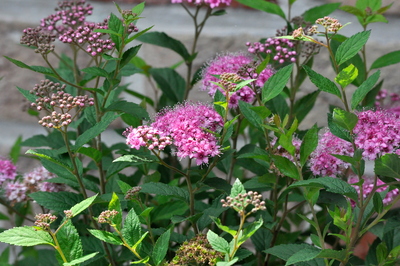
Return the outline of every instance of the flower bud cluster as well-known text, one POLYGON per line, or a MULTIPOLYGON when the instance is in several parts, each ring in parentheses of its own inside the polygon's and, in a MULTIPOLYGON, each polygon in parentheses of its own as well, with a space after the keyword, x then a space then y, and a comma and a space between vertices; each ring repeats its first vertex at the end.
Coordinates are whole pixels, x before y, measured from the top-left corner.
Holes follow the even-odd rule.
POLYGON ((65 213, 66 218, 70 219, 73 218, 73 214, 71 210, 64 210, 64 215, 65 213))
POLYGON ((40 25, 44 30, 58 34, 62 34, 66 31, 77 27, 85 22, 87 16, 92 14, 93 7, 89 4, 85 4, 85 0, 76 0, 74 1, 63 1, 59 3, 57 8, 55 9, 56 13, 50 15, 42 20, 40 25))
POLYGON ((263 43, 257 42, 253 43, 247 42, 245 46, 248 46, 248 52, 254 54, 261 53, 272 54, 272 59, 280 64, 287 62, 296 62, 296 57, 297 53, 294 49, 295 43, 287 39, 279 39, 269 38, 263 43))
POLYGON ((101 223, 107 223, 111 225, 112 223, 112 221, 116 215, 118 215, 119 212, 115 210, 108 210, 101 212, 101 213, 98 218, 98 222, 101 223))
POLYGON ((176 255, 173 259, 168 265, 170 266, 187 265, 216 265, 218 258, 223 259, 223 253, 214 250, 211 245, 208 241, 205 235, 200 234, 195 237, 189 241, 185 241, 180 247, 176 253, 176 255))
POLYGON ((47 54, 50 52, 54 51, 55 45, 54 47, 53 41, 54 43, 56 37, 53 33, 45 32, 39 27, 35 29, 31 28, 27 28, 23 30, 23 34, 20 40, 20 43, 28 46, 36 48, 34 51, 43 55, 47 54))
POLYGON ((132 187, 130 190, 129 189, 126 193, 124 198, 128 200, 133 200, 137 198, 138 194, 142 188, 139 186, 134 186, 136 187, 132 187))
POLYGON ((253 205, 253 207, 250 212, 253 213, 257 212, 259 210, 264 210, 266 209, 265 205, 265 201, 261 200, 262 199, 262 195, 257 192, 249 191, 250 192, 242 193, 238 194, 237 196, 233 198, 229 196, 225 199, 221 199, 222 207, 229 207, 234 209, 239 212, 244 212, 247 206, 252 205, 253 205))
POLYGON ((241 77, 235 73, 224 73, 220 75, 220 82, 219 82, 226 90, 227 91, 234 91, 235 88, 238 82, 242 81, 241 77))
POLYGON ((156 129, 150 126, 144 125, 145 126, 140 126, 136 128, 129 127, 123 134, 126 138, 126 143, 132 148, 139 150, 141 146, 146 146, 150 150, 156 149, 163 150, 167 146, 172 144, 172 141, 170 137, 165 135, 162 131, 156 129))
POLYGON ((50 228, 50 224, 54 222, 57 218, 58 217, 49 213, 45 214, 40 214, 42 213, 35 215, 35 220, 34 224, 38 227, 42 228, 43 230, 47 230, 50 228))
MULTIPOLYGON (((319 25, 321 25, 325 28, 327 32, 332 32, 337 33, 343 26, 344 25, 340 24, 338 20, 327 16, 323 17, 325 18, 321 18, 317 19, 315 23, 319 25)), ((315 33, 317 33, 317 25, 314 25, 310 30, 310 32, 315 33)))

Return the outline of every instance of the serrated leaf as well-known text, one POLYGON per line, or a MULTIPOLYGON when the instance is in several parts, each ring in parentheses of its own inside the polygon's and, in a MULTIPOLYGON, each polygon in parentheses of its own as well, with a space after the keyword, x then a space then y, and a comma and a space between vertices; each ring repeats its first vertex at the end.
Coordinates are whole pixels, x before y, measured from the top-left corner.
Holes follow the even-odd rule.
POLYGON ((97 197, 97 194, 84 200, 76 204, 70 209, 72 213, 72 217, 74 217, 79 214, 90 206, 94 201, 97 197))
POLYGON ((349 142, 351 142, 352 137, 351 136, 349 132, 334 122, 333 121, 333 115, 328 113, 328 126, 331 133, 336 136, 349 142))
POLYGON ((400 50, 396 51, 394 51, 386 54, 380 57, 373 62, 370 68, 371 69, 375 69, 385 67, 390 65, 399 63, 400 61, 400 50))
POLYGON ((0 233, 0 242, 6 243, 19 246, 27 246, 46 245, 50 245, 54 246, 54 242, 48 232, 42 231, 37 230, 30 226, 26 226, 22 227, 16 227, 12 228, 0 233))
POLYGON ((277 96, 282 92, 290 77, 293 69, 293 64, 290 64, 280 69, 273 75, 267 80, 262 89, 262 103, 266 104, 265 103, 270 100, 277 96))
POLYGON ((239 194, 243 194, 247 192, 246 191, 243 185, 239 179, 236 179, 233 185, 232 186, 230 196, 231 197, 233 198, 239 195, 239 194))
POLYGON ((243 115, 249 122, 251 124, 255 127, 261 130, 263 122, 261 118, 258 114, 258 113, 254 111, 251 109, 252 105, 250 104, 239 100, 239 106, 240 110, 243 115))
POLYGON ((342 88, 344 88, 348 86, 350 84, 357 78, 358 74, 358 69, 353 65, 351 64, 345 68, 341 70, 335 78, 335 81, 339 84, 340 84, 342 88))
POLYGON ((323 18, 321 17, 327 16, 337 9, 342 4, 340 3, 328 3, 330 4, 326 4, 314 7, 305 11, 302 15, 303 19, 308 22, 315 23, 315 21, 319 18, 323 18))
POLYGON ((172 196, 183 199, 187 201, 189 200, 189 195, 188 191, 181 188, 162 183, 158 183, 151 182, 144 184, 141 185, 141 192, 143 193, 147 193, 159 195, 172 196))
POLYGON ((121 232, 123 236, 126 241, 131 247, 137 242, 138 242, 141 236, 141 224, 139 218, 139 217, 136 213, 133 208, 128 212, 128 213, 124 221, 124 224, 122 229, 121 232))
POLYGON ((207 233, 207 239, 211 245, 214 250, 221 252, 224 254, 229 254, 230 252, 229 243, 223 238, 219 236, 215 233, 213 231, 209 230, 207 233))
POLYGON ((317 256, 320 252, 320 249, 311 246, 308 248, 302 249, 297 252, 288 258, 288 259, 285 265, 288 265, 297 264, 301 262, 309 261, 317 257, 317 256))
POLYGON ((335 59, 338 65, 340 65, 348 60, 357 54, 360 50, 366 43, 367 42, 370 35, 370 30, 366 31, 363 31, 356 34, 350 37, 343 42, 338 48, 335 55, 335 59))
POLYGON ((168 68, 151 68, 149 71, 152 76, 157 83, 160 89, 163 91, 164 95, 174 102, 182 102, 184 97, 184 93, 186 88, 186 83, 182 76, 179 75, 174 69, 168 68))
POLYGON ((123 241, 117 236, 110 232, 99 230, 92 229, 88 229, 89 232, 94 236, 104 242, 115 245, 123 245, 123 241))
POLYGON ((168 251, 170 235, 171 235, 171 232, 172 231, 168 230, 162 234, 157 240, 154 246, 152 253, 152 258, 156 265, 160 265, 166 255, 167 251, 168 251))
POLYGON ((60 213, 71 208, 73 206, 84 199, 82 195, 71 192, 63 191, 59 192, 35 192, 28 195, 34 200, 41 206, 50 210, 56 211, 60 213))
POLYGON ((300 162, 301 166, 304 166, 308 159, 311 153, 314 151, 318 144, 318 128, 315 124, 312 128, 307 131, 302 141, 302 143, 300 149, 300 162))
POLYGON ((182 58, 186 60, 189 59, 190 55, 183 43, 169 36, 165 33, 161 32, 151 32, 144 34, 136 39, 142 42, 151 44, 159 46, 170 49, 174 51, 179 54, 182 58))
POLYGON ((349 184, 346 182, 340 179, 331 177, 320 177, 322 178, 317 178, 313 179, 298 181, 295 183, 289 186, 288 189, 292 189, 290 188, 305 186, 310 187, 317 187, 324 188, 329 192, 340 194, 344 195, 354 200, 357 200, 358 194, 354 187, 349 184))
POLYGON ((354 110, 360 102, 362 102, 368 93, 370 91, 373 89, 380 76, 380 72, 379 70, 372 75, 359 86, 354 93, 351 99, 351 108, 354 110))
POLYGON ((243 233, 241 237, 239 238, 238 245, 240 245, 242 244, 253 235, 259 229, 260 229, 263 224, 263 220, 260 216, 260 219, 256 221, 253 222, 243 230, 243 233))
POLYGON ((382 176, 390 177, 398 179, 400 179, 400 160, 399 155, 395 154, 385 154, 375 160, 375 165, 374 170, 375 174, 382 176))
POLYGON ((102 68, 94 66, 90 67, 88 67, 81 70, 81 71, 95 76, 108 77, 109 75, 109 73, 105 70, 102 68))
POLYGON ((300 178, 299 172, 295 164, 287 158, 282 156, 281 156, 276 155, 272 156, 274 163, 281 173, 285 175, 294 179, 299 180, 300 178))
POLYGON ((238 232, 229 228, 229 227, 222 224, 219 218, 213 217, 211 217, 211 218, 218 227, 219 228, 223 231, 228 233, 233 236, 235 236, 237 233, 238 232))
POLYGON ((109 111, 122 112, 133 116, 141 120, 150 120, 149 116, 147 112, 144 108, 137 104, 132 102, 122 101, 117 101, 107 106, 106 110, 109 111))
POLYGON ((107 129, 107 128, 119 115, 114 114, 110 112, 107 112, 102 118, 102 120, 92 127, 83 132, 76 140, 75 144, 73 147, 74 150, 78 150, 80 148, 85 144, 93 139, 107 129))
POLYGON ((93 252, 95 253, 91 253, 87 255, 83 256, 79 258, 63 264, 63 266, 70 266, 79 265, 79 264, 84 262, 96 256, 99 252, 93 252))
POLYGON ((327 92, 337 96, 341 99, 341 93, 339 89, 337 87, 334 82, 333 82, 329 79, 316 72, 307 66, 303 64, 303 68, 307 73, 311 81, 314 85, 316 85, 319 90, 327 92))
POLYGON ((357 125, 358 119, 357 115, 353 114, 355 113, 348 112, 344 110, 337 108, 335 108, 333 112, 333 122, 340 126, 341 127, 349 131, 353 130, 356 125, 357 125))
POLYGON ((70 219, 69 219, 65 223, 65 219, 63 220, 64 224, 57 232, 57 239, 60 247, 64 254, 67 261, 70 261, 81 258, 83 254, 83 249, 81 241, 77 230, 72 223, 70 219))
POLYGON ((236 2, 238 2, 249 7, 266 12, 267 13, 274 14, 279 16, 284 19, 286 19, 285 13, 281 8, 279 5, 267 1, 261 0, 250 0, 252 1, 246 0, 236 0, 236 2))
POLYGON ((281 259, 286 261, 293 255, 300 250, 317 248, 314 247, 307 244, 280 244, 282 245, 277 245, 271 248, 268 248, 268 249, 264 251, 269 254, 273 255, 281 259))

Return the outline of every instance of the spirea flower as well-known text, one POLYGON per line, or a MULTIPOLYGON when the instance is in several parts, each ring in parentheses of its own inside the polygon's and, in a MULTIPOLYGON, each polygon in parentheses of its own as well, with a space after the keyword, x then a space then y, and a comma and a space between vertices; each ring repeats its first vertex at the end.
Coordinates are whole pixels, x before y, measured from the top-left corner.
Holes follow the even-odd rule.
POLYGON ((297 53, 294 49, 295 43, 287 39, 273 38, 267 38, 264 43, 258 42, 253 43, 247 42, 245 46, 248 46, 248 52, 252 54, 263 53, 270 54, 272 60, 276 61, 277 63, 282 64, 286 62, 290 63, 291 62, 296 62, 296 57, 297 53))
POLYGON ((7 180, 14 180, 17 174, 16 170, 16 166, 9 160, 0 158, 0 185, 1 185, 7 180))
POLYGON ((199 5, 207 5, 211 7, 211 8, 215 8, 220 6, 223 5, 228 6, 231 4, 232 0, 171 0, 171 3, 187 3, 199 5))
MULTIPOLYGON (((357 113, 358 118, 358 122, 353 130, 354 136, 354 141, 357 149, 363 149, 362 158, 365 160, 374 160, 379 156, 389 153, 395 153, 400 155, 400 118, 384 110, 368 110, 357 113)), ((347 168, 351 165, 331 155, 334 154, 352 156, 354 152, 351 143, 338 138, 328 131, 322 137, 319 142, 317 149, 312 153, 310 162, 311 170, 315 175, 330 176, 336 176, 343 173, 343 169, 347 168)))
POLYGON ((123 134, 126 138, 126 144, 135 149, 139 150, 141 146, 146 146, 150 150, 157 149, 162 150, 168 145, 172 144, 172 140, 169 136, 165 136, 165 133, 155 128, 150 126, 144 125, 145 126, 140 126, 136 128, 129 127, 123 134))
MULTIPOLYGON (((208 62, 202 73, 202 84, 201 89, 208 92, 212 98, 219 89, 224 95, 228 92, 212 82, 220 82, 220 79, 214 75, 221 75, 226 73, 237 74, 244 80, 251 79, 256 79, 255 85, 261 88, 268 78, 273 75, 274 71, 269 66, 263 70, 260 74, 255 73, 256 66, 253 62, 253 57, 242 53, 229 53, 222 55, 220 55, 208 62)), ((229 107, 237 107, 238 101, 241 100, 249 103, 253 101, 256 93, 250 87, 246 86, 233 93, 230 93, 230 98, 229 107)))
POLYGON ((375 103, 375 107, 378 108, 384 109, 388 112, 394 114, 396 117, 400 117, 400 95, 396 93, 391 93, 389 94, 387 90, 383 89, 381 90, 380 90, 375 98, 376 99, 375 103))
MULTIPOLYGON (((376 184, 374 184, 374 178, 370 176, 364 176, 362 177, 364 181, 362 185, 363 191, 363 199, 367 198, 375 187, 382 186, 382 187, 376 189, 376 192, 382 192, 388 189, 389 186, 383 186, 386 183, 379 179, 378 178, 376 184)), ((386 205, 390 204, 399 193, 399 189, 395 188, 387 192, 386 196, 383 199, 383 204, 386 205)), ((348 180, 349 184, 351 184, 356 190, 359 195, 360 191, 361 193, 360 186, 355 183, 358 183, 358 177, 356 176, 351 176, 348 180)), ((352 206, 355 207, 355 202, 351 201, 352 206)))
POLYGON ((215 132, 223 126, 223 119, 211 106, 200 103, 185 102, 184 104, 179 104, 171 109, 164 109, 156 115, 155 120, 151 125, 154 128, 162 132, 167 136, 170 136, 176 149, 176 155, 181 158, 188 157, 196 160, 197 165, 204 163, 208 163, 209 158, 219 155, 220 153, 218 142, 216 136, 210 132, 215 132))

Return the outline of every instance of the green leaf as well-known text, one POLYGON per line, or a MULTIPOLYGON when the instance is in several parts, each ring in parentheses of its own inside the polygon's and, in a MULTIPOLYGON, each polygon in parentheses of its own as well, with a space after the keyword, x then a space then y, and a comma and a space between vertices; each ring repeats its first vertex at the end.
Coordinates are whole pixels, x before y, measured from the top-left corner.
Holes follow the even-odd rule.
POLYGON ((390 65, 399 63, 400 61, 400 50, 396 51, 394 51, 386 54, 380 57, 373 62, 370 69, 375 69, 385 67, 390 65))
POLYGON ((341 250, 323 249, 325 250, 321 250, 317 257, 318 258, 323 258, 334 259, 339 261, 343 261, 345 259, 346 255, 346 250, 341 250))
POLYGON ((126 241, 131 247, 137 242, 138 242, 141 236, 141 224, 139 218, 139 217, 136 213, 133 208, 128 212, 128 213, 125 219, 123 227, 121 231, 122 235, 126 241))
POLYGON ((318 128, 315 124, 312 128, 307 131, 302 141, 302 143, 300 149, 300 163, 302 167, 304 166, 308 159, 311 153, 314 151, 318 144, 318 128))
POLYGON ((351 142, 352 137, 348 131, 344 129, 334 122, 333 121, 333 115, 328 113, 328 125, 329 129, 333 135, 334 135, 349 142, 351 142))
POLYGON ((367 42, 370 35, 370 30, 366 31, 360 32, 350 37, 343 42, 338 48, 335 55, 335 59, 338 65, 340 65, 348 60, 357 54, 360 50, 366 43, 367 42))
POLYGON ((109 73, 105 70, 102 68, 94 66, 86 68, 85 68, 81 70, 83 72, 94 75, 95 76, 108 77, 109 75, 109 73))
POLYGON ((35 95, 31 94, 29 90, 26 90, 21 88, 17 86, 17 88, 22 95, 30 102, 32 103, 36 102, 37 97, 35 95))
POLYGON ((380 72, 379 70, 372 75, 359 86, 354 93, 351 99, 351 108, 354 110, 361 101, 365 98, 369 91, 371 91, 378 80, 380 76, 380 72))
POLYGON ((353 114, 355 113, 348 112, 344 110, 337 108, 335 108, 333 112, 333 122, 335 123, 341 127, 349 131, 353 130, 356 125, 357 125, 358 119, 357 115, 353 114))
POLYGON ((282 91, 287 83, 291 75, 293 67, 293 63, 278 70, 275 74, 270 77, 264 85, 262 89, 262 101, 264 104, 268 101, 279 95, 282 91))
POLYGON ((63 264, 63 266, 70 266, 79 265, 79 264, 84 262, 96 256, 99 252, 94 252, 79 258, 63 264))
POLYGON ((142 2, 138 4, 131 9, 132 13, 138 15, 136 16, 140 16, 144 10, 145 6, 145 2, 142 2))
POLYGON ((267 13, 274 14, 279 16, 284 19, 286 19, 285 13, 284 12, 280 7, 279 5, 267 1, 261 0, 250 0, 252 1, 246 0, 236 0, 236 2, 238 2, 249 7, 266 12, 267 13))
POLYGON ((243 101, 239 100, 239 106, 240 110, 243 115, 249 122, 251 124, 255 127, 261 130, 262 130, 262 126, 263 122, 261 118, 258 114, 258 113, 254 111, 251 109, 252 105, 243 101))
POLYGON ((29 69, 29 70, 47 75, 51 76, 56 77, 53 71, 49 68, 41 66, 30 66, 18 60, 5 56, 4 57, 13 63, 17 66, 21 68, 29 69))
POLYGON ((122 213, 121 204, 119 198, 115 192, 113 192, 112 195, 111 201, 110 201, 108 206, 108 210, 114 210, 118 212, 118 214, 116 214, 112 220, 112 221, 116 226, 118 230, 121 230, 122 218, 122 213))
POLYGON ((320 92, 320 90, 317 90, 313 92, 305 95, 301 98, 296 101, 294 105, 295 117, 297 118, 299 125, 311 110, 312 110, 320 92))
POLYGON ((317 257, 320 252, 320 249, 311 246, 308 248, 302 249, 297 252, 288 258, 288 259, 285 265, 286 265, 299 264, 297 263, 308 261, 313 259, 317 257))
POLYGON ((225 232, 228 233, 233 236, 233 237, 237 235, 237 231, 230 229, 229 227, 222 224, 219 218, 213 217, 211 217, 211 218, 218 227, 219 228, 225 232))
POLYGON ((300 250, 317 249, 317 248, 307 244, 280 244, 282 245, 277 245, 266 250, 264 251, 268 254, 274 255, 275 256, 281 259, 286 261, 300 250))
POLYGON ((136 39, 142 42, 151 44, 159 46, 170 49, 174 51, 179 54, 182 58, 186 60, 189 59, 190 55, 183 43, 169 36, 165 33, 161 32, 151 32, 144 34, 136 39))
POLYGON ((341 194, 346 196, 356 201, 358 196, 357 192, 354 187, 349 184, 346 182, 340 179, 331 177, 320 177, 322 178, 318 178, 312 179, 299 181, 289 186, 288 189, 290 189, 296 187, 300 187, 304 186, 309 187, 317 187, 326 189, 326 191, 338 194, 341 194))
POLYGON ((149 71, 152 76, 157 83, 161 90, 163 91, 164 95, 174 102, 182 102, 184 97, 184 93, 186 88, 186 83, 184 79, 173 69, 169 68, 151 68, 149 71))
POLYGON ((150 120, 149 116, 147 112, 144 108, 137 104, 132 102, 122 101, 117 101, 107 106, 106 110, 109 111, 122 112, 133 116, 141 120, 150 120))
POLYGON ((169 245, 169 243, 171 232, 172 231, 168 230, 162 234, 157 240, 153 249, 152 254, 152 258, 155 263, 155 265, 160 265, 162 262, 167 253, 169 245))
MULTIPOLYGON (((141 154, 140 156, 139 156, 131 154, 129 155, 124 155, 114 160, 113 163, 117 163, 117 162, 121 163, 126 162, 132 163, 129 165, 140 165, 144 163, 149 163, 158 161, 157 157, 156 157, 152 155, 146 156, 141 154)), ((111 173, 115 174, 115 170, 111 173)), ((107 173, 108 177, 109 176, 111 175, 107 173)), ((110 169, 107 170, 110 171, 110 169)), ((119 171, 118 169, 117 173, 119 171)))
POLYGON ((98 150, 94 148, 90 147, 82 147, 77 150, 78 153, 85 155, 90 158, 93 159, 94 162, 98 163, 102 159, 102 155, 101 151, 98 150))
POLYGON ((81 258, 83 254, 83 249, 81 241, 77 230, 72 223, 70 219, 66 221, 65 221, 65 217, 63 221, 64 222, 66 222, 57 232, 57 239, 61 249, 66 257, 67 261, 70 261, 81 258))
POLYGON ((305 65, 303 65, 303 68, 307 73, 312 83, 316 85, 319 90, 327 92, 337 96, 341 99, 341 93, 339 89, 337 87, 334 82, 333 82, 329 79, 321 75, 305 65))
POLYGON ((28 195, 34 200, 41 206, 48 209, 61 213, 65 210, 69 209, 76 204, 83 200, 83 196, 72 192, 63 191, 58 192, 35 192, 28 195))
POLYGON ((147 193, 159 195, 172 196, 183 199, 187 201, 189 200, 189 193, 185 190, 179 187, 177 187, 162 183, 158 183, 150 182, 149 183, 143 184, 141 186, 141 192, 143 193, 147 193))
POLYGON ((230 249, 229 244, 225 239, 219 236, 215 233, 212 231, 210 229, 207 233, 207 239, 211 245, 214 250, 221 252, 224 254, 228 254, 230 253, 230 249))
POLYGON ((260 216, 260 219, 256 221, 254 221, 248 226, 243 230, 243 235, 239 238, 238 245, 240 245, 242 244, 253 235, 259 229, 260 229, 263 224, 263 220, 260 216))
POLYGON ((243 194, 247 192, 246 191, 243 185, 239 179, 236 179, 233 185, 232 186, 230 196, 231 197, 233 198, 239 195, 239 194, 243 194))
POLYGON ((343 5, 338 8, 346 12, 354 15, 359 17, 363 17, 364 15, 363 11, 356 7, 355 6, 343 5))
POLYGON ((398 155, 396 154, 385 154, 375 160, 375 165, 374 170, 375 174, 382 176, 396 178, 396 179, 400 179, 400 159, 398 155))
POLYGON ((120 61, 120 66, 121 68, 130 62, 132 58, 134 58, 137 54, 141 47, 141 45, 137 45, 137 46, 132 47, 127 50, 123 53, 121 63, 120 61))
POLYGON ((328 3, 330 4, 326 4, 314 7, 305 11, 302 15, 303 19, 308 22, 315 23, 315 21, 319 18, 323 18, 321 17, 327 16, 333 12, 333 11, 337 10, 341 3, 328 3))
POLYGON ((80 148, 85 144, 106 130, 110 123, 114 121, 120 115, 116 115, 110 112, 107 112, 103 117, 101 121, 92 127, 83 132, 76 140, 74 147, 73 146, 74 150, 78 150, 80 148))
POLYGON ((46 244, 44 245, 50 245, 54 246, 54 242, 48 232, 36 230, 34 227, 28 226, 23 227, 16 227, 12 228, 0 233, 0 242, 6 243, 19 246, 33 246, 46 244))
POLYGON ((21 150, 22 136, 19 136, 16 140, 11 148, 10 153, 9 155, 13 163, 16 164, 21 153, 21 150))
POLYGON ((295 164, 287 158, 282 156, 274 155, 272 157, 275 164, 281 173, 289 177, 299 180, 300 178, 299 172, 295 164))
POLYGON ((151 221, 155 222, 157 221, 164 220, 168 220, 172 218, 173 216, 178 215, 183 215, 187 212, 189 208, 187 203, 184 201, 180 200, 177 200, 173 201, 169 201, 159 205, 156 207, 154 209, 151 213, 151 221))
POLYGON ((104 242, 115 245, 123 245, 123 241, 117 236, 113 234, 110 232, 99 230, 92 229, 88 229, 89 232, 94 236, 104 242))
POLYGON ((70 209, 72 213, 73 218, 89 207, 94 201, 97 197, 97 193, 96 195, 90 197, 76 204, 70 209))
POLYGON ((144 34, 153 28, 155 26, 151 26, 147 28, 138 32, 131 37, 127 39, 126 44, 130 43, 131 42, 144 34))
POLYGON ((357 78, 358 74, 358 69, 353 65, 351 64, 345 68, 341 70, 335 78, 335 81, 339 84, 340 84, 342 88, 344 88, 348 86, 350 84, 357 78))

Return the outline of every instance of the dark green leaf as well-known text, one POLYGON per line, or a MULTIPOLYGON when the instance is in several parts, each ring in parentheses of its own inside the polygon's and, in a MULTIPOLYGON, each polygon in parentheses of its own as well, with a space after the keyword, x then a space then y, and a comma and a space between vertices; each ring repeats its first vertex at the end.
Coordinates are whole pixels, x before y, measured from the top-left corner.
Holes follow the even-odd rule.
POLYGON ((380 57, 373 62, 370 69, 375 69, 385 67, 390 65, 399 63, 400 61, 400 50, 396 51, 394 51, 386 54, 380 57))
POLYGON ((282 245, 277 245, 271 248, 268 248, 268 249, 264 251, 268 254, 269 254, 273 255, 281 259, 286 261, 292 256, 300 250, 306 250, 317 249, 317 248, 307 244, 280 244, 282 245))
POLYGON ((239 106, 240 110, 243 115, 249 122, 251 124, 255 127, 261 130, 262 130, 262 126, 263 122, 261 118, 258 114, 258 113, 254 111, 251 109, 252 105, 248 103, 241 101, 239 101, 239 106))
POLYGON ((329 129, 333 135, 334 135, 349 142, 351 142, 352 137, 351 136, 349 132, 334 122, 333 123, 333 118, 332 114, 328 114, 328 125, 329 129))
POLYGON ((59 192, 35 192, 28 195, 40 205, 50 210, 53 210, 61 213, 65 210, 69 210, 73 206, 82 201, 83 199, 82 195, 71 192, 63 191, 59 192))
POLYGON ((152 258, 155 263, 155 265, 160 265, 166 255, 167 251, 168 251, 169 243, 171 232, 172 231, 168 230, 162 234, 157 240, 153 249, 152 254, 152 258))
POLYGON ((293 67, 293 63, 278 70, 275 74, 270 77, 264 85, 262 89, 262 102, 265 103, 270 100, 277 96, 281 93, 288 81, 291 75, 293 67))
POLYGON ((113 234, 110 232, 99 230, 92 229, 88 229, 89 232, 94 236, 102 241, 115 245, 123 245, 123 241, 117 236, 113 234))
POLYGON ((339 89, 337 87, 334 82, 333 82, 329 79, 321 75, 305 65, 303 65, 303 69, 307 72, 312 83, 313 83, 322 91, 324 91, 333 94, 337 96, 341 99, 341 93, 339 89))
POLYGON ((300 162, 301 166, 304 166, 308 159, 311 153, 314 151, 318 144, 318 128, 315 124, 311 129, 308 130, 303 139, 302 142, 300 149, 300 162))
POLYGON ((348 112, 344 110, 337 108, 335 108, 333 114, 333 122, 344 129, 348 130, 349 131, 353 130, 356 125, 357 125, 358 119, 357 115, 353 114, 355 113, 348 112))
POLYGON ((309 261, 317 257, 321 250, 315 247, 311 246, 310 247, 303 249, 301 249, 291 256, 288 259, 285 265, 299 264, 301 262, 309 261))
POLYGON ((356 16, 363 17, 364 15, 363 11, 356 7, 355 6, 343 5, 338 8, 346 12, 347 12, 356 16))
POLYGON ((366 43, 367 42, 370 35, 370 31, 371 30, 367 31, 360 32, 350 37, 341 44, 338 48, 335 55, 335 59, 338 65, 340 65, 348 60, 357 54, 360 50, 366 43))
POLYGON ((109 73, 105 70, 102 68, 94 66, 90 67, 88 67, 81 70, 83 72, 94 75, 95 76, 108 77, 109 75, 109 73))
POLYGON ((141 185, 141 192, 143 193, 147 193, 159 195, 174 196, 178 198, 184 199, 188 201, 189 199, 189 195, 187 191, 181 188, 162 183, 158 183, 151 182, 141 185))
POLYGON ((29 92, 31 91, 23 89, 17 86, 17 88, 22 95, 30 102, 32 103, 36 102, 36 98, 38 98, 29 92))
POLYGON ((375 166, 374 168, 375 174, 382 176, 396 178, 396 179, 400 179, 400 160, 399 155, 395 154, 385 154, 375 160, 375 166))
POLYGON ((81 241, 77 230, 72 223, 70 219, 69 218, 66 222, 64 218, 63 223, 65 222, 65 224, 58 230, 57 235, 57 239, 59 243, 60 247, 64 254, 67 261, 70 261, 81 258, 83 254, 83 250, 81 241))
POLYGON ((299 124, 300 124, 307 115, 312 109, 320 92, 320 90, 318 90, 311 93, 305 95, 301 98, 296 101, 294 105, 295 115, 297 119, 299 124))
POLYGON ((16 164, 21 153, 21 150, 22 136, 19 136, 16 140, 11 148, 10 153, 9 155, 13 163, 16 164))
POLYGON ((141 236, 141 224, 138 216, 136 213, 133 208, 128 212, 128 213, 125 219, 123 227, 121 231, 122 235, 126 241, 131 247, 137 242, 138 242, 141 236))
POLYGON ((118 101, 109 105, 106 109, 108 111, 123 112, 127 114, 131 115, 141 120, 148 120, 150 119, 148 114, 146 110, 136 103, 124 101, 118 101))
POLYGON ((302 16, 304 19, 304 21, 315 23, 315 21, 319 18, 323 18, 321 17, 327 16, 337 9, 342 4, 340 3, 328 3, 330 4, 326 4, 314 7, 310 9, 309 9, 302 14, 302 16))
POLYGON ((151 213, 151 221, 170 220, 173 216, 178 215, 183 215, 187 212, 189 208, 187 203, 181 200, 177 200, 179 201, 171 201, 161 204, 154 208, 151 213))
POLYGON ((359 86, 354 93, 351 99, 351 108, 354 110, 357 106, 366 96, 373 88, 380 76, 380 72, 379 70, 372 75, 359 86))
POLYGON ((173 69, 169 68, 151 68, 149 72, 157 83, 160 88, 163 92, 163 94, 175 103, 183 101, 185 89, 186 89, 186 83, 184 79, 173 69))
POLYGON ((299 171, 294 163, 288 159, 288 158, 276 155, 273 156, 273 159, 274 163, 281 173, 287 176, 295 179, 298 180, 300 179, 299 171))
POLYGON ((138 52, 141 47, 141 45, 137 45, 137 46, 132 47, 127 50, 123 53, 122 59, 120 63, 121 68, 130 62, 131 59, 136 56, 138 52))
POLYGON ((214 250, 221 252, 224 254, 229 254, 230 252, 230 250, 228 242, 223 238, 219 236, 215 233, 213 231, 209 230, 207 233, 207 239, 211 245, 214 250))
POLYGON ((252 1, 246 0, 236 0, 236 2, 238 2, 242 4, 258 10, 264 11, 264 12, 277 15, 284 19, 286 19, 285 13, 284 12, 280 7, 279 5, 267 1, 261 0, 250 0, 252 1))
POLYGON ((169 36, 165 33, 161 32, 151 32, 144 34, 136 39, 142 42, 160 46, 166 48, 170 49, 181 55, 184 60, 185 60, 189 59, 190 55, 183 43, 169 36))

